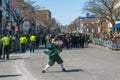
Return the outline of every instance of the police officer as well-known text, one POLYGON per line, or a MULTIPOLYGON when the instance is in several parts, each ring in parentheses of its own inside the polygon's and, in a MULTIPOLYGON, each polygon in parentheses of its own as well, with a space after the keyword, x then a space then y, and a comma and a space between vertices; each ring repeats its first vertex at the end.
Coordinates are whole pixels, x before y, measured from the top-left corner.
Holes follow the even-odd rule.
POLYGON ((32 50, 34 54, 35 45, 36 41, 36 37, 33 33, 30 37, 30 53, 32 50))
POLYGON ((6 34, 2 39, 3 44, 3 48, 4 52, 3 55, 3 59, 5 59, 5 55, 6 55, 6 59, 9 60, 9 56, 10 50, 9 52, 10 48, 10 39, 6 34))
POLYGON ((20 40, 20 44, 21 48, 20 48, 22 53, 25 53, 26 48, 27 38, 24 36, 22 36, 18 39, 20 40))

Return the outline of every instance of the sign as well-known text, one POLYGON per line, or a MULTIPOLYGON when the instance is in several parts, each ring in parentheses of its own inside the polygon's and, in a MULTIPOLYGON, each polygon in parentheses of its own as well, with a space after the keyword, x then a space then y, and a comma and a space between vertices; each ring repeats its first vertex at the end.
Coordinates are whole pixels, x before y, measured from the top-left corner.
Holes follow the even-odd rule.
POLYGON ((22 31, 28 32, 30 28, 30 22, 28 21, 24 21, 22 29, 24 30, 22 31))
POLYGON ((77 30, 80 31, 80 18, 78 18, 78 23, 77 30))

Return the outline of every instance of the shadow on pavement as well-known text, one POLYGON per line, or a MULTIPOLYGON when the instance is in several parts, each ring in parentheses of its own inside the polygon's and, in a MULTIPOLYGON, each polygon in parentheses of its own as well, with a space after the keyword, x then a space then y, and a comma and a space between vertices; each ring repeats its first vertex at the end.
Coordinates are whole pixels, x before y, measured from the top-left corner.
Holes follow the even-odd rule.
POLYGON ((4 60, 0 60, 0 62, 7 62, 4 60))
POLYGON ((0 78, 9 77, 14 77, 21 76, 21 74, 14 74, 16 75, 12 74, 14 75, 0 75, 0 78))
MULTIPOLYGON (((66 72, 84 72, 84 70, 80 69, 74 69, 70 70, 66 70, 66 72)), ((61 73, 63 71, 48 71, 45 73, 61 73)))
POLYGON ((61 73, 63 71, 47 71, 44 73, 61 73))
POLYGON ((70 70, 65 71, 67 72, 84 72, 84 70, 80 69, 74 69, 70 70))
POLYGON ((11 58, 8 60, 24 60, 29 59, 31 58, 11 58))

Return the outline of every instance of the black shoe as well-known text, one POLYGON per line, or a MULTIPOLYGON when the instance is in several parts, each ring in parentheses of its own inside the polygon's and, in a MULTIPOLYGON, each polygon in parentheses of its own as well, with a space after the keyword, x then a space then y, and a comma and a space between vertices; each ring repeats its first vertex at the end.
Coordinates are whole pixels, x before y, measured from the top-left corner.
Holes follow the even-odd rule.
POLYGON ((9 58, 6 59, 9 60, 9 58))
POLYGON ((42 73, 45 73, 45 70, 43 70, 42 73))
POLYGON ((63 67, 62 72, 66 72, 68 71, 64 68, 63 67))

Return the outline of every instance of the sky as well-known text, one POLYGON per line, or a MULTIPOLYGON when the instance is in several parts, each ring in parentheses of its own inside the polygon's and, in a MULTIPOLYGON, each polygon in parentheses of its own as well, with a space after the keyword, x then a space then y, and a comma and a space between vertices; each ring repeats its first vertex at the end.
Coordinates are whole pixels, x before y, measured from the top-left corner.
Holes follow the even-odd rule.
POLYGON ((47 9, 51 11, 51 15, 53 19, 54 17, 57 21, 58 22, 63 25, 67 25, 74 21, 77 17, 82 16, 86 16, 84 15, 86 14, 82 13, 82 9, 86 1, 89 1, 87 0, 34 0, 32 1, 37 1, 35 4, 39 5, 41 7, 45 7, 45 9, 47 9))

